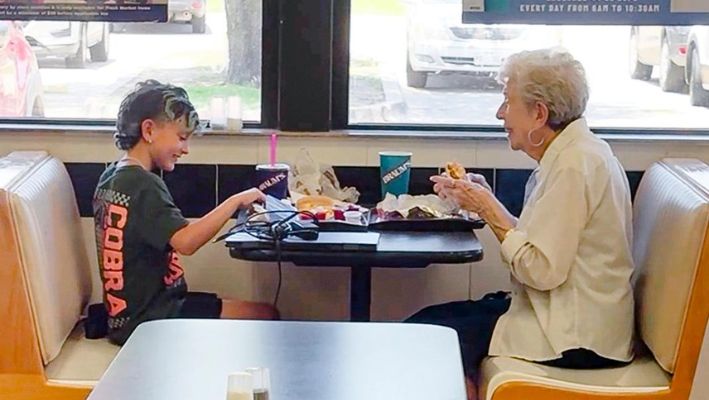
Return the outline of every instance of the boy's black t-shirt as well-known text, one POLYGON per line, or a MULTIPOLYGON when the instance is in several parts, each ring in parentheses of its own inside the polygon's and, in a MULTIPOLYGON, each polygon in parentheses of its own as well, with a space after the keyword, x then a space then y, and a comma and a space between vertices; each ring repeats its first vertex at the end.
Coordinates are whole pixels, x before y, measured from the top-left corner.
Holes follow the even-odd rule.
POLYGON ((101 176, 94 195, 93 206, 98 258, 103 289, 103 300, 109 315, 109 337, 114 343, 123 344, 137 326, 144 321, 175 317, 178 313, 187 289, 183 271, 176 252, 170 247, 169 242, 174 233, 189 223, 176 206, 165 184, 160 177, 137 166, 125 165, 117 168, 115 163, 109 166, 101 176))

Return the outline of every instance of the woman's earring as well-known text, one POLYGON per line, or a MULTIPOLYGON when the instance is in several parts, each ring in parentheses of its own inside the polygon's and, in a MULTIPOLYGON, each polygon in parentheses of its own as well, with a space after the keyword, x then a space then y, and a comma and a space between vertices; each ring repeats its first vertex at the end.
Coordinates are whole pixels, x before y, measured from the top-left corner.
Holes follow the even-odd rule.
POLYGON ((540 141, 535 143, 532 139, 532 133, 537 129, 533 129, 528 132, 528 140, 530 144, 534 147, 540 147, 544 142, 544 137, 542 137, 540 141))

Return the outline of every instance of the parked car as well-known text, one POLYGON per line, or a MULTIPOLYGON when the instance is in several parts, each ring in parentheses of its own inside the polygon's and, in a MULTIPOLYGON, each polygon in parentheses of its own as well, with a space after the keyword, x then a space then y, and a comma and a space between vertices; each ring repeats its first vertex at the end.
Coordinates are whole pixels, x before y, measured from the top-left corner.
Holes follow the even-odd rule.
POLYGON ((692 105, 709 107, 709 26, 692 26, 689 35, 689 39, 687 53, 687 65, 685 78, 689 88, 690 101, 692 105))
POLYGON ((407 48, 406 69, 408 87, 424 88, 429 74, 447 74, 451 73, 493 76, 499 69, 506 57, 518 51, 552 46, 560 44, 555 27, 516 25, 487 25, 463 24, 461 20, 461 0, 407 0, 407 48))
POLYGON ((38 59, 57 58, 64 58, 67 68, 83 68, 89 60, 93 62, 107 61, 109 50, 109 22, 63 21, 28 21, 24 27, 25 36, 32 46, 38 59))
POLYGON ((44 115, 44 108, 41 78, 36 58, 29 43, 25 38, 18 23, 10 21, 0 21, 0 118, 25 117, 40 117, 44 115))
POLYGON ((632 26, 630 33, 629 57, 630 75, 632 79, 648 80, 652 77, 653 68, 659 68, 659 82, 662 90, 668 92, 682 92, 686 90, 685 73, 689 27, 685 26, 632 26))
POLYGON ((168 3, 168 22, 181 22, 191 24, 193 34, 194 33, 205 33, 206 29, 206 0, 170 0, 168 3))

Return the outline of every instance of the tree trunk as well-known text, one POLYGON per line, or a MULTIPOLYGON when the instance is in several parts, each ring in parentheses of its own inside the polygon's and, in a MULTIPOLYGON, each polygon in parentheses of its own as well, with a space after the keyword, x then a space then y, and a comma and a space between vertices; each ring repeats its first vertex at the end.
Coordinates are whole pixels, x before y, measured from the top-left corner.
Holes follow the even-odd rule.
POLYGON ((229 51, 229 60, 227 78, 227 83, 244 84, 258 86, 261 79, 261 46, 262 24, 262 0, 225 0, 225 9, 227 21, 227 32, 229 51))

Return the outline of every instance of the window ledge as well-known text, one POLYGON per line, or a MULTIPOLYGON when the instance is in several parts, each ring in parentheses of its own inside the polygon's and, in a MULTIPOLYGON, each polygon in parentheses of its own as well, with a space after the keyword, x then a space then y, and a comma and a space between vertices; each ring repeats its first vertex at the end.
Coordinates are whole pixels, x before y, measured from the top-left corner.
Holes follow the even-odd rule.
MULTIPOLYGON (((335 130, 327 132, 305 132, 277 131, 273 129, 261 128, 246 128, 238 132, 206 129, 198 136, 231 137, 229 136, 256 137, 275 132, 284 137, 324 137, 331 138, 335 137, 350 138, 378 139, 468 140, 472 139, 498 141, 507 141, 507 134, 501 131, 489 130, 470 130, 464 131, 442 130, 405 130, 400 128, 388 130, 384 129, 357 129, 335 130)), ((592 129, 602 138, 609 142, 644 142, 665 143, 686 142, 709 144, 709 130, 697 130, 696 133, 686 134, 686 130, 644 130, 592 129)), ((58 134, 83 134, 101 136, 115 132, 115 127, 111 125, 92 125, 70 124, 66 125, 48 124, 36 124, 16 123, 0 125, 0 135, 17 133, 58 134)))

